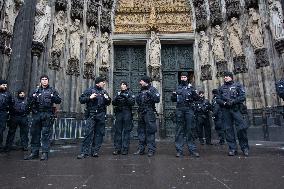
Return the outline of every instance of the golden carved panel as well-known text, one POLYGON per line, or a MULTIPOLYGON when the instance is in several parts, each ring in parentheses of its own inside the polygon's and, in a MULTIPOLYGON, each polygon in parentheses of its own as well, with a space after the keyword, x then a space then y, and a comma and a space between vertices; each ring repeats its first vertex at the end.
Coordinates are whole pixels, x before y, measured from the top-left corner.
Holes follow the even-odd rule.
POLYGON ((136 33, 143 34, 148 33, 152 30, 156 30, 160 33, 178 33, 193 32, 192 25, 192 15, 191 11, 190 6, 185 0, 118 0, 118 3, 115 15, 115 33, 126 34, 136 33))

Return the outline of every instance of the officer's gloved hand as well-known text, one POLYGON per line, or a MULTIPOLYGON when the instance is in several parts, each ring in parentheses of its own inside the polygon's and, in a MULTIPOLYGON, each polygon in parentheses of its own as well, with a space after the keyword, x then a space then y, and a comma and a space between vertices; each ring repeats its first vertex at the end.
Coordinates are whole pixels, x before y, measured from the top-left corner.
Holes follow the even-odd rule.
POLYGON ((233 105, 233 101, 231 100, 227 102, 226 102, 225 106, 230 107, 233 105))

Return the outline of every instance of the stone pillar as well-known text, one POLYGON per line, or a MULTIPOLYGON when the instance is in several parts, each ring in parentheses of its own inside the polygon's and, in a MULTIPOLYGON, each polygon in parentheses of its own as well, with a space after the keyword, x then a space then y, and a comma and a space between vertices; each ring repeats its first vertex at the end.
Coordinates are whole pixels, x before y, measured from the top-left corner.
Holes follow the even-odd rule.
POLYGON ((33 32, 34 24, 35 10, 36 0, 30 0, 25 2, 25 3, 20 11, 14 27, 14 33, 12 41, 12 48, 13 50, 9 66, 9 70, 8 79, 10 91, 15 91, 20 88, 28 89, 35 86, 30 86, 30 81, 35 78, 31 78, 30 74, 32 66, 32 59, 30 50, 32 46, 33 32))

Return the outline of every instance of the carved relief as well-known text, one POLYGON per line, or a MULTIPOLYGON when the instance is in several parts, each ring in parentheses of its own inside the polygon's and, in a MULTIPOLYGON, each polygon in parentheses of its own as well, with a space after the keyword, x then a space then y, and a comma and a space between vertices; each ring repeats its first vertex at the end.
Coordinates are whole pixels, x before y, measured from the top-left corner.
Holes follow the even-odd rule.
POLYGON ((251 43, 255 50, 256 49, 263 48, 264 46, 264 40, 262 35, 263 33, 261 25, 261 19, 259 13, 258 14, 254 8, 249 8, 249 17, 247 29, 248 29, 248 34, 250 38, 251 43))
POLYGON ((208 35, 207 37, 204 31, 201 31, 200 34, 199 47, 199 51, 200 65, 203 66, 209 64, 209 40, 208 35))
POLYGON ((155 81, 160 81, 160 77, 161 59, 161 45, 160 40, 156 32, 152 31, 151 34, 150 44, 149 51, 150 59, 149 70, 151 74, 151 78, 155 81))
POLYGON ((214 34, 213 45, 212 49, 215 59, 216 62, 225 61, 224 48, 224 36, 223 32, 220 27, 221 26, 217 25, 215 27, 214 34))
POLYGON ((88 64, 90 63, 85 62, 84 67, 84 71, 83 78, 86 79, 95 79, 94 70, 94 66, 93 62, 92 64, 88 64))
POLYGON ((242 56, 244 54, 242 48, 241 42, 242 38, 242 32, 239 24, 237 18, 233 17, 232 16, 230 25, 228 27, 228 34, 229 34, 228 38, 230 45, 231 48, 233 52, 233 57, 240 56, 242 56))
POLYGON ((4 54, 11 55, 12 51, 12 49, 10 47, 10 43, 11 35, 9 34, 5 31, 0 31, 0 52, 4 54))
POLYGON ((72 75, 76 76, 76 77, 80 75, 79 66, 79 60, 77 59, 72 58, 68 60, 68 63, 66 73, 68 75, 72 75))
POLYGON ((42 42, 34 41, 32 43, 32 52, 33 56, 35 56, 39 57, 43 51, 44 50, 44 46, 42 42))
POLYGON ((20 9, 24 2, 24 0, 8 0, 10 1, 6 1, 4 9, 4 17, 2 30, 9 35, 12 35, 13 33, 13 29, 15 22, 15 20, 18 15, 20 9))
POLYGON ((217 73, 216 77, 223 77, 225 73, 226 71, 227 73, 228 69, 227 66, 228 68, 227 61, 220 61, 222 62, 217 62, 216 65, 217 69, 217 73))
POLYGON ((235 57, 233 58, 234 66, 234 74, 245 73, 249 70, 247 69, 246 65, 245 56, 237 56, 239 57, 235 57))
POLYGON ((71 3, 72 3, 71 8, 71 17, 73 20, 77 19, 82 20, 83 18, 83 17, 84 1, 80 0, 72 0, 71 3))
POLYGON ((199 31, 197 32, 204 30, 208 27, 207 17, 207 13, 205 4, 203 4, 197 7, 195 7, 196 23, 196 31, 199 31))
POLYGON ((101 23, 101 30, 102 32, 106 32, 110 33, 111 31, 111 11, 109 10, 102 10, 101 23))
POLYGON ((102 3, 103 7, 107 8, 108 9, 112 9, 112 8, 114 1, 115 0, 102 0, 102 3))
POLYGON ((1 13, 4 2, 4 0, 0 0, 0 13, 1 13))
POLYGON ((282 39, 278 39, 275 43, 275 47, 277 50, 278 51, 281 53, 284 53, 284 38, 280 38, 282 39))
POLYGON ((66 39, 66 34, 67 26, 65 20, 65 14, 63 11, 59 11, 56 15, 55 17, 54 24, 53 43, 51 51, 51 63, 50 61, 49 66, 51 69, 58 70, 60 67, 60 57, 62 53, 62 49, 64 48, 66 39))
POLYGON ((120 0, 118 6, 116 10, 115 23, 115 33, 150 33, 151 30, 156 30, 160 33, 171 33, 188 32, 192 32, 191 16, 191 12, 190 7, 185 0, 174 0, 176 1, 168 0, 150 0, 146 1, 142 0, 127 0, 129 1, 120 0))
POLYGON ((260 49, 256 49, 255 51, 256 63, 256 67, 257 69, 263 67, 269 66, 270 64, 268 58, 267 50, 266 48, 262 48, 260 49))
POLYGON ((213 0, 209 1, 210 17, 210 21, 212 26, 220 24, 223 22, 222 14, 221 9, 221 5, 219 4, 219 0, 213 0))
POLYGON ((201 66, 201 79, 202 81, 207 80, 212 80, 212 72, 211 65, 205 65, 201 66))
POLYGON ((41 0, 37 3, 36 8, 35 27, 33 36, 33 40, 39 42, 43 43, 48 33, 50 28, 51 14, 51 8, 46 0, 41 0))
POLYGON ((230 19, 233 17, 239 17, 240 13, 241 13, 240 8, 240 1, 238 0, 225 0, 226 4, 226 6, 227 18, 230 19))
MULTIPOLYGON (((283 19, 283 15, 282 11, 281 4, 278 0, 268 0, 269 12, 269 17, 270 29, 272 33, 273 38, 276 40, 280 38, 284 37, 284 32, 283 19)), ((282 6, 284 6, 283 4, 282 6)))
POLYGON ((65 11, 66 11, 67 7, 67 0, 56 0, 55 3, 55 10, 58 11, 62 11, 60 10, 65 11))
POLYGON ((201 5, 204 4, 204 0, 193 0, 193 5, 196 7, 201 5))
POLYGON ((90 0, 88 3, 88 5, 86 17, 87 25, 90 26, 97 26, 98 24, 98 6, 96 1, 98 0, 90 0))

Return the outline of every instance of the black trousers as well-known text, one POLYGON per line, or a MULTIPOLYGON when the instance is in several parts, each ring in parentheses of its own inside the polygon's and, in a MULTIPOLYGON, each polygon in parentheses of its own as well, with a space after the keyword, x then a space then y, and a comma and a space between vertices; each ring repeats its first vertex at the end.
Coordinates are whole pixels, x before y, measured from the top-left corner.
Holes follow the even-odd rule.
POLYGON ((13 145, 15 134, 18 126, 20 128, 20 132, 21 146, 24 147, 28 147, 29 137, 28 139, 29 128, 28 121, 28 117, 26 116, 11 116, 11 118, 8 125, 9 127, 8 133, 6 141, 6 147, 9 148, 13 145))
POLYGON ((129 147, 130 139, 130 133, 133 127, 132 118, 132 114, 131 110, 121 110, 123 111, 116 112, 116 118, 114 128, 114 148, 117 150, 128 151, 129 147))
POLYGON ((31 149, 32 153, 38 154, 39 152, 40 147, 42 148, 42 152, 44 153, 48 153, 50 149, 50 143, 53 127, 53 122, 54 122, 53 118, 53 114, 50 112, 39 112, 35 114, 33 114, 32 119, 32 123, 30 131, 31 135, 31 149))
POLYGON ((197 123, 197 127, 198 137, 201 143, 202 141, 203 143, 203 138, 205 137, 206 144, 207 143, 211 143, 211 127, 209 117, 208 115, 201 114, 197 114, 196 117, 197 123))

